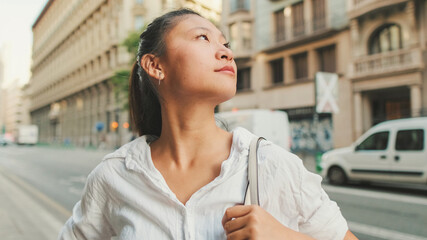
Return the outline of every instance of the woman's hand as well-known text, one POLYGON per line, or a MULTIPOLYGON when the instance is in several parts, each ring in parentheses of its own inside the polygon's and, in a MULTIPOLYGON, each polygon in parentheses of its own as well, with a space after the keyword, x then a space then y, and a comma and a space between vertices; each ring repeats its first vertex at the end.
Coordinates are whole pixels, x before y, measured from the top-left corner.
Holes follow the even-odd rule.
POLYGON ((292 230, 284 226, 265 210, 256 205, 236 205, 238 206, 231 207, 227 209, 223 217, 222 222, 228 240, 253 239, 312 239, 311 237, 292 230))

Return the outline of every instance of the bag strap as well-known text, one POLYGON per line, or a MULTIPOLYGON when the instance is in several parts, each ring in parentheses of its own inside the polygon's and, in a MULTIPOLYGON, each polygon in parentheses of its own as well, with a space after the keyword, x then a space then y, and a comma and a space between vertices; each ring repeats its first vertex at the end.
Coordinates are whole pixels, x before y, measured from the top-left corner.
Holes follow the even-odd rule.
POLYGON ((264 139, 265 141, 265 139, 261 137, 257 138, 256 137, 251 140, 251 141, 249 149, 248 170, 248 186, 246 191, 244 205, 260 205, 259 199, 258 176, 258 158, 257 154, 260 141, 264 139))

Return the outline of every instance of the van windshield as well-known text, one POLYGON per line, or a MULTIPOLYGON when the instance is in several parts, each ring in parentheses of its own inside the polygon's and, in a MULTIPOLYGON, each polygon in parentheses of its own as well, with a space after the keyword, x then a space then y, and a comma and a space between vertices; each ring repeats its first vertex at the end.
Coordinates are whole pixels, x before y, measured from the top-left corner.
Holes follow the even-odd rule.
POLYGON ((367 138, 360 144, 356 147, 356 150, 383 150, 387 149, 389 136, 389 131, 384 131, 382 132, 378 132, 371 135, 367 138))

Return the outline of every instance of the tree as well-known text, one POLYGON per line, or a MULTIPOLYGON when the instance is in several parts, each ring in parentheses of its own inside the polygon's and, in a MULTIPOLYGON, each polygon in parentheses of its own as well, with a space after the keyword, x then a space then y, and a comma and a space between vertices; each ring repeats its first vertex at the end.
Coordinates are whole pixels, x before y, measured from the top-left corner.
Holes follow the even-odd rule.
POLYGON ((126 39, 120 44, 125 47, 127 51, 131 56, 131 57, 128 69, 123 69, 117 70, 111 79, 113 85, 113 89, 116 101, 123 104, 123 109, 128 110, 129 108, 128 100, 129 88, 129 82, 130 72, 131 67, 136 60, 136 56, 139 44, 139 33, 135 31, 130 33, 126 39))

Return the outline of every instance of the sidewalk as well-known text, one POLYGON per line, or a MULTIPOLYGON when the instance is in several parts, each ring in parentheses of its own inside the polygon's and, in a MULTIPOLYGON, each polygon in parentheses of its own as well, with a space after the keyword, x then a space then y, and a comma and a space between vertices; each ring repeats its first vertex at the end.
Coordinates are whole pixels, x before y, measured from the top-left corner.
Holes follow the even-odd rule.
POLYGON ((47 197, 15 176, 9 174, 0 167, 0 235, 2 240, 53 240, 57 239, 58 234, 65 221, 61 216, 65 214, 71 214, 66 210, 61 208, 55 203, 47 197))

